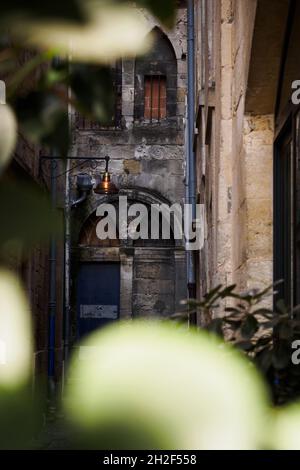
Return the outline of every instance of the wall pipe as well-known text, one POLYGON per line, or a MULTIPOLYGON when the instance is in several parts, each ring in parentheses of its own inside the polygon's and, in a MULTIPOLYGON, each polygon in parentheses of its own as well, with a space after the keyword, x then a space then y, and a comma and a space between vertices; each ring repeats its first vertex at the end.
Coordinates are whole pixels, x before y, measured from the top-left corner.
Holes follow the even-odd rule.
POLYGON ((63 323, 64 333, 64 368, 66 368, 69 356, 70 323, 70 281, 71 259, 71 210, 75 208, 86 200, 89 192, 89 190, 81 191, 81 195, 76 200, 72 201, 70 197, 70 182, 69 178, 70 168, 70 161, 68 159, 65 186, 65 256, 64 263, 65 275, 64 298, 64 319, 63 323))
MULTIPOLYGON (((65 174, 66 178, 65 183, 65 235, 64 243, 65 247, 64 254, 64 312, 63 319, 64 341, 64 362, 67 362, 69 353, 70 321, 70 274, 71 252, 71 210, 86 200, 89 192, 92 188, 92 183, 87 187, 86 182, 84 186, 78 185, 78 189, 80 193, 78 199, 72 200, 70 196, 70 187, 69 174, 72 169, 70 163, 73 160, 96 161, 105 161, 107 171, 110 157, 86 157, 82 158, 76 157, 68 157, 40 156, 40 165, 47 160, 51 160, 51 173, 50 177, 51 181, 50 187, 52 207, 55 211, 57 203, 57 178, 65 174), (66 162, 66 169, 65 173, 57 175, 57 161, 59 160, 66 162)), ((52 238, 50 244, 49 269, 49 285, 48 322, 49 326, 48 331, 48 386, 50 399, 54 398, 56 390, 55 383, 55 348, 56 336, 55 332, 56 326, 56 309, 57 305, 56 286, 56 274, 57 256, 56 239, 52 238)))
MULTIPOLYGON (((52 237, 50 243, 49 275, 49 315, 48 322, 49 320, 48 341, 48 384, 50 397, 53 397, 55 390, 55 339, 56 317, 56 306, 57 302, 56 295, 56 246, 56 241, 54 237, 52 237)), ((52 209, 56 210, 56 191, 57 187, 56 180, 56 166, 55 162, 51 162, 51 197, 52 209)))
MULTIPOLYGON (((50 244, 49 275, 49 315, 48 319, 49 323, 48 330, 48 393, 51 403, 55 398, 56 391, 55 376, 55 353, 56 331, 56 315, 57 303, 56 280, 57 250, 56 241, 55 237, 51 237, 50 244)), ((57 166, 54 160, 51 163, 51 172, 50 176, 51 180, 50 188, 51 192, 51 200, 52 210, 55 211, 57 204, 57 166)), ((53 65, 58 65, 61 60, 57 57, 53 57, 53 65)))
MULTIPOLYGON (((82 187, 78 187, 80 195, 77 199, 71 200, 70 179, 69 175, 72 169, 70 164, 72 160, 78 160, 78 157, 67 157, 67 166, 65 176, 65 216, 64 265, 64 315, 63 319, 64 341, 64 376, 69 358, 70 340, 70 322, 71 300, 70 278, 71 270, 71 211, 86 200, 92 187, 84 189, 82 187)), ((107 173, 110 157, 84 157, 85 161, 106 161, 105 170, 107 173)), ((68 114, 71 116, 71 109, 68 114)), ((71 122, 71 117, 69 117, 69 118, 71 122)))
MULTIPOLYGON (((69 355, 70 324, 70 271, 71 249, 71 209, 70 186, 70 181, 69 174, 71 170, 71 163, 70 159, 67 159, 65 181, 65 196, 64 219, 65 224, 64 231, 64 298, 63 321, 63 348, 64 352, 63 361, 63 388, 65 383, 66 365, 68 361, 69 355)), ((69 103, 68 106, 68 118, 69 134, 72 135, 72 115, 73 109, 72 104, 72 91, 69 85, 68 90, 69 103)), ((68 66, 70 72, 72 60, 72 44, 70 44, 70 52, 68 58, 68 66)))
POLYGON ((71 161, 67 160, 67 168, 65 182, 65 233, 64 268, 65 272, 64 279, 64 316, 63 321, 64 343, 64 376, 65 374, 65 370, 66 364, 68 360, 69 354, 70 320, 70 255, 71 233, 70 220, 71 216, 70 183, 69 175, 70 169, 70 162, 71 161))
MULTIPOLYGON (((186 195, 187 201, 192 207, 192 221, 188 221, 191 223, 196 219, 196 174, 195 155, 193 147, 194 137, 195 96, 195 51, 194 28, 194 0, 188 0, 187 17, 187 46, 188 52, 187 56, 188 62, 188 101, 187 112, 188 134, 187 157, 187 180, 186 195)), ((196 281, 195 264, 194 251, 187 251, 188 297, 191 298, 196 298, 196 281)))

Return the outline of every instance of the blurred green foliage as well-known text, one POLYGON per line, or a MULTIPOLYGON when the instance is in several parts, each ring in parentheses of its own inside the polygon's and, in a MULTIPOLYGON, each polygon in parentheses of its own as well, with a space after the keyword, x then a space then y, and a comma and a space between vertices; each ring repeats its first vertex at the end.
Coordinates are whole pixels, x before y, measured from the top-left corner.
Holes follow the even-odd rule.
POLYGON ((170 27, 174 26, 175 14, 176 0, 163 0, 165 1, 157 0, 137 0, 136 3, 138 6, 146 8, 154 14, 165 26, 170 27))
POLYGON ((216 334, 241 350, 250 358, 263 373, 268 380, 274 395, 275 403, 284 403, 300 396, 300 368, 291 362, 292 348, 293 341, 300 338, 300 307, 288 308, 282 300, 277 300, 273 308, 269 307, 276 295, 276 284, 263 289, 253 289, 241 294, 236 291, 236 285, 225 286, 219 285, 204 295, 202 300, 189 301, 189 311, 174 317, 183 318, 197 312, 206 324, 205 329, 216 334), (223 301, 231 302, 232 306, 225 306, 223 301))
MULTIPOLYGON (((66 21, 66 29, 68 22, 85 23, 89 21, 85 14, 84 2, 77 0, 67 0, 63 4, 57 1, 40 3, 35 0, 22 1, 18 0, 3 1, 1 5, 0 36, 0 72, 6 81, 9 101, 16 113, 20 129, 29 140, 44 147, 56 147, 62 155, 67 155, 69 144, 68 103, 72 104, 79 112, 92 120, 99 121, 104 124, 110 121, 114 104, 114 97, 110 67, 106 65, 93 65, 76 63, 69 67, 65 61, 65 57, 60 57, 60 63, 52 62, 56 50, 43 51, 33 50, 31 54, 22 65, 23 45, 14 26, 14 21, 21 17, 25 22, 30 20, 43 21, 61 20, 66 21), (70 97, 69 87, 74 94, 70 97), (9 23, 13 24, 10 31, 9 23)), ((174 23, 176 2, 169 0, 163 2, 155 0, 139 0, 136 4, 141 7, 145 7, 165 25, 171 27, 174 23)), ((92 2, 103 9, 108 5, 118 6, 131 3, 121 0, 96 0, 92 2)))
MULTIPOLYGON (((84 345, 93 349, 96 345, 96 355, 90 364, 74 357, 66 400, 66 408, 70 421, 76 424, 75 444, 91 448, 254 448, 271 447, 300 448, 299 432, 300 426, 299 404, 293 410, 284 408, 280 414, 269 413, 267 393, 251 362, 211 336, 211 331, 223 337, 248 355, 269 378, 279 402, 297 396, 300 376, 297 367, 290 367, 291 343, 299 334, 298 308, 291 312, 280 302, 273 311, 260 305, 265 296, 273 294, 273 289, 254 291, 241 295, 235 292, 235 286, 217 286, 199 302, 192 304, 189 314, 195 309, 206 317, 226 298, 234 299, 234 307, 227 307, 223 316, 211 320, 207 325, 208 332, 186 332, 166 324, 119 326, 97 334, 84 345), (275 422, 274 433, 269 432, 275 422)), ((24 46, 14 26, 16 20, 40 23, 62 21, 66 24, 85 25, 88 21, 83 1, 73 0, 42 2, 35 0, 2 0, 0 24, 0 76, 6 81, 9 103, 17 118, 19 129, 34 144, 55 148, 63 155, 67 155, 69 143, 68 105, 72 104, 78 111, 89 118, 105 122, 110 117, 113 104, 113 93, 109 66, 76 62, 70 67, 63 56, 59 61, 52 61, 58 51, 50 47, 47 51, 38 47, 24 54, 24 46)), ((9 251, 9 246, 28 247, 61 230, 61 216, 53 211, 46 194, 35 188, 2 181, 0 185, 0 208, 1 212, 0 255, 2 259, 9 251)), ((38 408, 34 407, 28 384, 9 391, 0 386, 0 448, 19 448, 27 446, 32 436, 34 417, 41 416, 38 408)), ((174 25, 176 1, 172 0, 136 0, 136 5, 147 9, 167 27, 174 25)), ((94 0, 99 5, 122 5, 129 3, 121 0, 94 0)), ((0 171, 7 159, 6 153, 0 160, 0 171)), ((0 315, 8 312, 4 307, 0 315)), ((11 133, 17 133, 10 125, 11 133)))
POLYGON ((41 21, 46 19, 61 20, 80 21, 80 22, 84 21, 84 15, 79 0, 64 0, 64 2, 53 0, 50 2, 41 2, 37 0, 1 0, 1 23, 7 27, 7 21, 13 22, 17 16, 21 16, 24 18, 33 18, 41 21))
POLYGON ((94 333, 82 343, 78 353, 74 355, 69 370, 69 376, 64 403, 66 415, 74 430, 77 447, 93 449, 249 449, 261 447, 264 443, 268 414, 268 394, 261 378, 251 363, 237 351, 204 331, 184 330, 169 322, 141 321, 122 322, 94 333))
POLYGON ((27 248, 32 247, 46 238, 51 234, 57 236, 62 233, 63 223, 62 214, 58 211, 54 211, 51 206, 51 202, 47 193, 39 188, 31 185, 11 182, 0 183, 0 203, 1 219, 0 242, 0 252, 3 258, 8 248, 8 243, 12 241, 19 242, 23 248, 27 248), (39 218, 37 221, 37 213, 39 218))
MULTIPOLYGON (((68 116, 70 104, 81 114, 92 120, 105 124, 110 123, 114 107, 115 94, 113 88, 110 64, 92 64, 75 61, 70 65, 65 56, 58 57, 55 48, 44 49, 44 47, 24 48, 25 41, 19 35, 17 24, 46 24, 63 23, 67 29, 70 24, 77 24, 80 28, 87 25, 94 19, 87 16, 86 8, 87 2, 80 0, 53 1, 44 3, 34 0, 2 0, 1 5, 0 32, 0 78, 6 82, 8 105, 2 115, 0 131, 6 134, 0 149, 0 174, 4 170, 17 139, 17 126, 24 137, 35 145, 57 152, 63 156, 67 156, 70 142, 70 124, 68 116), (18 126, 13 125, 14 112, 18 126)), ((0 206, 2 217, 0 240, 0 250, 6 251, 7 242, 13 241, 14 245, 19 244, 31 247, 38 241, 58 231, 61 223, 57 214, 53 212, 45 195, 38 194, 34 188, 16 186, 0 183, 0 206)), ((155 0, 139 0, 135 5, 146 8, 166 26, 173 26, 175 15, 175 2, 168 0, 163 2, 155 0)), ((132 4, 121 0, 94 0, 88 3, 104 8, 110 6, 116 7, 132 4)))
MULTIPOLYGON (((1 0, 1 22, 6 23, 7 28, 7 21, 11 19, 11 22, 18 15, 33 18, 40 21, 52 19, 55 20, 65 20, 79 22, 83 22, 86 20, 84 8, 82 6, 82 1, 78 0, 64 0, 64 2, 53 0, 50 2, 41 2, 37 0, 12 0, 1 0)), ((176 4, 176 0, 136 0, 137 6, 149 9, 159 20, 167 26, 172 27, 174 20, 174 13, 176 4)), ((109 3, 117 5, 119 4, 130 3, 130 1, 118 0, 95 0, 100 6, 109 3)))
POLYGON ((31 447, 34 439, 42 429, 42 402, 36 393, 33 397, 31 384, 29 383, 21 387, 17 388, 8 391, 0 386, 0 450, 19 449, 27 449, 31 447))

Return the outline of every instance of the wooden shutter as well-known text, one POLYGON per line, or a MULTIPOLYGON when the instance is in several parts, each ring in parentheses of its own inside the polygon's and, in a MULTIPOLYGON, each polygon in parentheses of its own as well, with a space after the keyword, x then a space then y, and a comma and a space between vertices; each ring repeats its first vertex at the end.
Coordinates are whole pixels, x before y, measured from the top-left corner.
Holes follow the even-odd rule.
POLYGON ((166 77, 159 75, 153 75, 149 76, 145 76, 144 85, 144 118, 151 121, 154 120, 160 120, 166 118, 166 77))

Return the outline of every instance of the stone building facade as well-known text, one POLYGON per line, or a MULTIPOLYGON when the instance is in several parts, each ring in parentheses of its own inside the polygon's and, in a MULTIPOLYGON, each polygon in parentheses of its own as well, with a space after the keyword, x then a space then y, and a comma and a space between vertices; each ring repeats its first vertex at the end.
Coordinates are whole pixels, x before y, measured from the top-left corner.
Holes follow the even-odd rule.
POLYGON ((292 92, 292 82, 300 78, 299 59, 297 52, 300 19, 299 2, 284 0, 199 0, 194 2, 195 22, 195 48, 196 72, 195 147, 197 167, 197 186, 198 202, 205 206, 205 243, 197 256, 198 262, 197 283, 199 296, 217 284, 236 284, 240 291, 251 288, 269 285, 275 280, 284 279, 279 294, 290 306, 299 302, 299 267, 298 226, 299 222, 298 195, 298 155, 299 151, 297 106, 291 102, 292 92))
MULTIPOLYGON (((170 240, 129 240, 100 241, 95 235, 97 220, 96 210, 101 203, 113 203, 118 211, 118 196, 127 197, 129 205, 141 203, 146 205, 184 203, 185 187, 184 177, 185 169, 185 153, 184 124, 186 93, 186 60, 187 52, 186 29, 186 2, 179 2, 175 28, 171 31, 164 30, 147 12, 143 11, 152 39, 152 46, 146 56, 120 60, 114 67, 117 104, 115 117, 111 126, 103 126, 86 120, 75 114, 72 115, 73 134, 70 154, 77 159, 88 157, 94 158, 110 156, 109 170, 114 183, 119 190, 119 195, 103 196, 91 192, 85 202, 72 211, 71 229, 72 243, 72 279, 70 308, 72 328, 71 336, 75 340, 80 320, 80 303, 93 303, 91 298, 79 299, 78 292, 82 290, 83 270, 89 275, 90 270, 99 269, 99 288, 105 292, 104 279, 111 276, 111 290, 117 294, 108 300, 94 297, 97 304, 112 302, 118 306, 118 318, 170 316, 180 307, 180 301, 186 297, 186 275, 184 242, 171 236, 170 240), (151 101, 156 99, 158 104, 151 109, 151 101)), ((70 190, 74 197, 76 193, 76 175, 84 170, 74 162, 74 170, 70 172, 70 190)), ((103 169, 103 162, 96 162, 89 170, 96 181, 103 169)))
POLYGON ((89 166, 83 159, 110 156, 109 170, 120 194, 112 196, 100 196, 91 191, 85 202, 70 210, 70 254, 66 248, 66 240, 60 239, 54 243, 55 252, 50 251, 49 240, 23 252, 7 249, 1 263, 20 274, 30 302, 35 330, 35 338, 33 366, 37 375, 47 376, 57 382, 61 380, 63 363, 70 343, 74 344, 86 332, 106 323, 107 311, 100 323, 88 317, 81 318, 81 312, 91 305, 109 307, 113 320, 137 317, 168 317, 180 308, 180 301, 186 297, 186 275, 184 241, 174 239, 171 233, 169 240, 99 240, 96 235, 97 209, 101 203, 112 203, 118 211, 118 197, 128 197, 129 206, 141 203, 149 207, 153 204, 183 204, 185 191, 185 149, 184 126, 186 92, 186 60, 187 54, 185 1, 178 1, 177 19, 173 31, 165 30, 145 11, 140 11, 147 23, 153 46, 145 56, 118 60, 113 67, 114 87, 116 95, 115 115, 110 125, 103 126, 96 122, 92 122, 70 110, 71 144, 67 166, 61 159, 48 160, 54 153, 53 149, 46 151, 31 144, 20 135, 16 151, 4 178, 13 183, 22 198, 22 183, 38 188, 46 193, 51 193, 51 181, 56 183, 53 192, 56 207, 67 223, 69 202, 79 197, 76 182, 78 173, 88 172, 96 184, 104 170, 103 161, 94 161, 89 166))

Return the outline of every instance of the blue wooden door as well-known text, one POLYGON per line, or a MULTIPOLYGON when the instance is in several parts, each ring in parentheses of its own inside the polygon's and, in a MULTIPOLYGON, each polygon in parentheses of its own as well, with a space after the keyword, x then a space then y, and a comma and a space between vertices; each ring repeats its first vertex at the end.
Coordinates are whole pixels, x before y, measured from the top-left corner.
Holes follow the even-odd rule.
POLYGON ((77 287, 77 313, 78 337, 81 338, 85 335, 112 322, 118 320, 120 307, 120 265, 117 263, 91 263, 87 262, 81 264, 79 271, 77 287))

